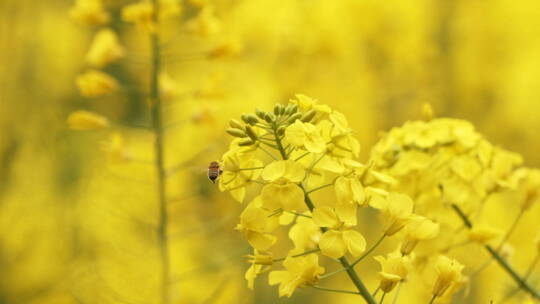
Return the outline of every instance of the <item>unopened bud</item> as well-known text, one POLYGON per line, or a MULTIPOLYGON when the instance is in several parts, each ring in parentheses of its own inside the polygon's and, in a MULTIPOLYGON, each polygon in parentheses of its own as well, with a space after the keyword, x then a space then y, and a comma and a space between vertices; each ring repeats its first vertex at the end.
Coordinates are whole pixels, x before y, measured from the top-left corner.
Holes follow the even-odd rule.
POLYGON ((227 128, 226 131, 229 134, 235 137, 240 137, 240 138, 248 136, 242 130, 235 128, 227 128))
POLYGON ((254 140, 253 142, 250 138, 247 138, 240 141, 238 145, 241 146, 249 146, 253 144, 254 144, 254 140))
POLYGON ((303 122, 308 122, 312 120, 315 116, 316 115, 316 111, 313 109, 305 113, 304 113, 300 119, 303 122))
POLYGON ((288 123, 291 124, 295 122, 296 120, 301 118, 302 116, 302 114, 300 113, 296 113, 292 115, 291 116, 288 120, 288 123))
POLYGON ((281 115, 281 114, 283 110, 283 106, 280 104, 276 104, 274 107, 274 114, 277 115, 281 115))
POLYGON ((294 104, 289 104, 287 107, 286 113, 289 114, 295 114, 298 110, 298 105, 294 104))
POLYGON ((256 109, 255 112, 258 117, 262 119, 266 118, 265 117, 266 112, 265 114, 265 112, 259 109, 256 109))
POLYGON ((266 113, 264 118, 268 123, 272 123, 274 122, 276 117, 275 116, 273 113, 266 113))
POLYGON ((231 119, 229 122, 229 125, 233 128, 234 128, 238 129, 243 130, 243 126, 242 123, 235 119, 231 119))
POLYGON ((254 131, 251 126, 246 126, 246 132, 249 137, 254 141, 256 141, 258 137, 257 136, 255 132, 254 131))
POLYGON ((283 125, 279 127, 276 132, 278 136, 280 136, 284 135, 286 128, 287 127, 283 125))
POLYGON ((241 119, 246 123, 251 125, 255 125, 258 121, 257 117, 255 115, 251 114, 243 114, 242 116, 241 114, 241 119))

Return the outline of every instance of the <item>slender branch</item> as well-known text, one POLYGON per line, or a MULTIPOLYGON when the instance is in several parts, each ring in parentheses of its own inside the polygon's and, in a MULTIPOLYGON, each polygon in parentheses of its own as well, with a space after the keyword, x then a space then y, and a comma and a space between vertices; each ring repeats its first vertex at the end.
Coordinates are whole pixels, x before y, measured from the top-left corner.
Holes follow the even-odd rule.
POLYGON ((351 267, 353 267, 361 261, 366 257, 381 244, 381 242, 385 239, 386 235, 387 234, 383 234, 373 246, 361 256, 351 264, 351 267))
POLYGON ((398 284, 397 290, 393 300, 392 303, 392 304, 396 304, 401 291, 402 286, 403 282, 401 280, 398 284))
POLYGON ((379 303, 382 304, 383 304, 385 297, 387 293, 383 292, 383 294, 382 295, 379 303))
MULTIPOLYGON (((376 304, 376 302, 367 289, 355 271, 350 265, 349 260, 345 257, 341 257, 339 260, 342 265, 346 270, 351 280, 358 290, 360 294, 368 304, 376 304)), ((287 154, 284 149, 280 139, 277 135, 276 125, 274 125, 274 133, 276 141, 277 146, 282 158, 286 161, 288 158, 287 154)), ((302 184, 300 185, 301 189, 305 193, 304 200, 309 210, 313 212, 314 205, 302 184)), ((326 232, 327 228, 321 227, 322 233, 326 232)), ((323 158, 321 157, 319 160, 323 158)))
POLYGON ((518 214, 512 223, 509 229, 501 241, 496 250, 499 251, 507 240, 508 240, 516 228, 519 221, 523 215, 526 209, 525 208, 521 208, 518 214))
POLYGON ((429 302, 429 304, 433 304, 436 298, 436 294, 435 296, 434 294, 429 302))
POLYGON ((322 287, 314 285, 315 286, 310 286, 312 287, 319 290, 330 292, 338 293, 353 294, 359 294, 359 292, 343 290, 334 289, 322 287))
POLYGON ((152 124, 152 128, 155 134, 155 141, 154 148, 156 156, 155 162, 157 173, 157 188, 159 203, 158 225, 157 229, 159 246, 159 251, 161 262, 161 304, 170 304, 170 291, 169 287, 170 269, 170 263, 168 247, 168 237, 167 233, 168 225, 168 219, 166 193, 166 171, 164 157, 164 130, 162 114, 162 103, 159 86, 159 76, 161 72, 160 39, 158 31, 159 17, 159 5, 158 0, 152 0, 153 10, 155 12, 152 17, 155 28, 150 34, 150 38, 152 62, 150 81, 150 91, 152 124))
POLYGON ((317 187, 306 192, 308 194, 309 194, 316 191, 323 189, 327 187, 333 186, 334 184, 335 183, 331 183, 327 184, 317 187))
MULTIPOLYGON (((298 257, 307 255, 318 252, 321 250, 318 248, 316 249, 309 250, 299 254, 292 255, 291 257, 298 257)), ((273 262, 280 262, 285 260, 286 258, 285 256, 284 258, 274 259, 273 262)))
MULTIPOLYGON (((525 279, 521 278, 520 276, 504 258, 500 256, 498 252, 489 245, 484 245, 484 247, 501 267, 507 272, 518 285, 521 288, 532 296, 538 300, 540 300, 540 294, 532 287, 527 283, 525 279)), ((458 215, 470 230, 473 226, 472 222, 468 219, 467 215, 455 204, 452 204, 451 207, 458 215)))

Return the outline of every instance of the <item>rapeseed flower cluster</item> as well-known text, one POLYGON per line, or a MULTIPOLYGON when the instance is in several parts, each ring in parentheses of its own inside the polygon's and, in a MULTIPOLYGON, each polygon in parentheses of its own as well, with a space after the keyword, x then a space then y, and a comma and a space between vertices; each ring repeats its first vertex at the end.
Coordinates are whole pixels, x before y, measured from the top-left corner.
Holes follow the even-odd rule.
MULTIPOLYGON (((249 257, 250 269, 245 273, 250 289, 257 275, 268 273, 270 285, 279 284, 279 296, 291 296, 299 287, 311 287, 322 290, 360 294, 367 303, 375 303, 373 297, 359 277, 371 274, 356 273, 355 266, 368 256, 386 238, 395 238, 400 244, 396 250, 375 258, 381 265, 378 290, 383 291, 383 297, 399 284, 407 280, 409 272, 413 271, 416 259, 413 251, 419 242, 436 238, 439 231, 439 223, 417 212, 415 203, 410 196, 395 188, 399 180, 376 168, 376 163, 364 164, 358 160, 360 145, 343 114, 307 96, 298 95, 285 104, 276 104, 272 112, 257 110, 253 113, 243 114, 240 120, 232 119, 226 132, 234 138, 221 160, 223 172, 219 180, 219 190, 230 192, 234 199, 241 203, 247 203, 236 229, 242 232, 254 251, 249 257), (365 207, 377 210, 381 217, 380 227, 381 239, 369 245, 358 225, 358 215, 365 207), (320 286, 320 280, 342 272, 346 272, 358 291, 356 292, 333 290, 320 286), (316 202, 310 197, 320 191, 331 192, 334 198, 324 203, 316 202), (332 260, 341 264, 341 270, 325 274, 326 267, 319 265, 332 260), (279 250, 273 250, 284 246, 290 248, 284 257, 279 257, 279 250), (281 238, 281 230, 286 230, 289 240, 281 238), (284 269, 280 269, 279 262, 283 262, 284 269)), ((451 275, 445 275, 446 268, 434 262, 430 269, 441 276, 436 288, 437 297, 442 296, 449 286, 462 280, 460 265, 451 275)))

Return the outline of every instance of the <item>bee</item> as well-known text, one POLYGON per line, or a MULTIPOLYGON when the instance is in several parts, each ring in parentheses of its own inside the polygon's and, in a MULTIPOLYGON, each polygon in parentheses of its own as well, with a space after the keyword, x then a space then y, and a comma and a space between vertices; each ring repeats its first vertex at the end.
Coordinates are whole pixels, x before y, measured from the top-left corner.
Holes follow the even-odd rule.
POLYGON ((223 172, 218 162, 217 161, 213 161, 209 164, 207 173, 208 177, 212 183, 216 183, 215 182, 222 173, 223 172))

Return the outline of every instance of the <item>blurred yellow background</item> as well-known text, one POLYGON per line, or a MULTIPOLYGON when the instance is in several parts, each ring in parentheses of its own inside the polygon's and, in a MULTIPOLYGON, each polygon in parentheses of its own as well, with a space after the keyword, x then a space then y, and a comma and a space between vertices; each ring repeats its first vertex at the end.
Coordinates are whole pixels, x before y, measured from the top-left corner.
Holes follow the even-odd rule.
MULTIPOLYGON (((269 0, 194 0, 184 2, 182 16, 166 24, 163 49, 164 69, 175 82, 174 93, 164 107, 167 114, 166 162, 173 170, 170 181, 170 231, 174 303, 327 303, 332 300, 350 304, 358 298, 301 291, 290 299, 278 299, 275 289, 260 281, 254 292, 247 289, 243 276, 248 246, 233 229, 241 207, 206 179, 207 162, 220 158, 230 140, 223 134, 229 120, 257 107, 269 109, 274 102, 285 102, 296 93, 306 94, 346 114, 363 147, 363 161, 382 131, 420 117, 422 103, 432 103, 436 116, 469 119, 492 143, 522 154, 528 167, 540 166, 540 89, 540 1, 428 0, 406 1, 346 0, 336 1, 308 0, 277 1, 269 0), (204 54, 230 38, 242 44, 242 51, 227 58, 210 58, 204 54), (200 9, 209 5, 214 8, 215 28, 205 31, 192 28, 200 9)), ((69 17, 72 0, 1 0, 0 5, 0 189, 0 303, 156 303, 158 272, 154 230, 157 213, 151 137, 147 107, 148 41, 139 29, 115 19, 109 25, 116 30, 126 49, 126 58, 107 69, 121 84, 122 90, 104 98, 80 98, 74 78, 85 70, 85 55, 98 27, 79 24, 69 17), (68 114, 77 108, 99 112, 111 120, 114 131, 73 132, 64 123, 68 114), (132 161, 119 161, 103 151, 103 143, 114 139, 116 131, 124 136, 125 151, 132 161)), ((112 12, 132 1, 107 0, 112 12)), ((477 296, 473 293, 466 303, 482 303, 477 296)))

